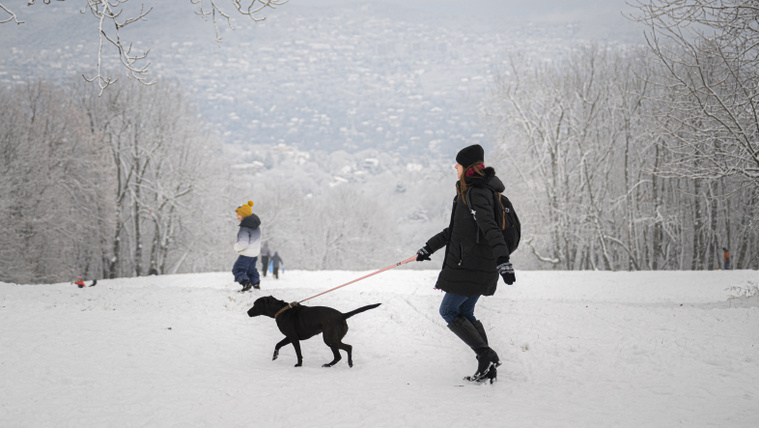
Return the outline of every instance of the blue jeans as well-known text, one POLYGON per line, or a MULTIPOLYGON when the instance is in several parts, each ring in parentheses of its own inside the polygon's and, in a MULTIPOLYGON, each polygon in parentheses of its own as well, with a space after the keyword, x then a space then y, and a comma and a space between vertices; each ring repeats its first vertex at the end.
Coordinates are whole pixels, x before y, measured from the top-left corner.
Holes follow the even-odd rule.
POLYGON ((471 322, 475 322, 474 311, 475 306, 480 296, 479 295, 470 297, 462 296, 450 293, 446 293, 442 301, 439 309, 439 313, 448 324, 452 323, 458 316, 463 316, 471 322))
POLYGON ((234 264, 232 270, 236 282, 241 284, 246 280, 253 284, 260 283, 259 274, 256 268, 257 257, 249 257, 240 255, 234 264))

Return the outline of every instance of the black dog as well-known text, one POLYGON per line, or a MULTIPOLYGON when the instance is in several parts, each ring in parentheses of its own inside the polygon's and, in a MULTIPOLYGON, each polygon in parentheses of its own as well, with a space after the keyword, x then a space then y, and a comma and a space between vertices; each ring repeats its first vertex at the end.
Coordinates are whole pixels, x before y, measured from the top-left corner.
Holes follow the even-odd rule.
POLYGON ((347 352, 349 366, 353 367, 352 354, 352 346, 341 342, 348 330, 346 319, 361 312, 378 307, 381 303, 365 306, 344 314, 332 308, 326 307, 311 307, 287 303, 270 296, 258 298, 247 312, 250 317, 263 315, 275 318, 278 328, 287 337, 275 345, 273 360, 277 359, 280 348, 291 342, 296 352, 297 360, 296 368, 302 366, 302 355, 299 341, 308 339, 323 332, 323 339, 326 345, 332 350, 334 357, 332 361, 323 365, 323 367, 331 367, 342 359, 338 349, 342 349, 347 352))

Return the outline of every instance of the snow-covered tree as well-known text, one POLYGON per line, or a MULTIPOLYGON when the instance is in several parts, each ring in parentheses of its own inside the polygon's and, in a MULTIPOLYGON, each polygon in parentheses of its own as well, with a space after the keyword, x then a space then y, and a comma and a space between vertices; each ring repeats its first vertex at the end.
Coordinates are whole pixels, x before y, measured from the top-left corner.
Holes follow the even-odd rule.
MULTIPOLYGON (((562 61, 536 65, 515 58, 512 68, 503 73, 492 98, 486 106, 495 134, 504 136, 498 144, 501 162, 509 165, 506 177, 523 217, 524 247, 532 250, 536 260, 564 269, 712 269, 718 266, 723 246, 731 246, 730 237, 737 236, 738 225, 755 224, 757 205, 738 209, 737 201, 751 201, 752 190, 735 175, 718 181, 672 173, 670 166, 682 161, 682 154, 670 147, 676 143, 664 129, 674 116, 662 117, 658 98, 679 96, 655 83, 657 66, 640 51, 609 50, 602 47, 591 47, 577 51, 562 61)), ((738 258, 747 262, 744 266, 756 266, 759 260, 748 242, 757 242, 757 232, 743 236, 738 258)))
MULTIPOLYGON (((187 203, 205 181, 219 170, 212 168, 212 154, 217 143, 213 136, 203 130, 202 124, 192 106, 185 100, 179 87, 168 82, 150 88, 132 81, 98 97, 96 91, 84 84, 79 84, 76 95, 90 118, 90 129, 101 137, 110 154, 109 159, 113 169, 116 188, 112 197, 115 203, 113 215, 116 226, 111 242, 109 276, 128 276, 145 274, 152 263, 162 272, 174 270, 175 266, 169 256, 172 251, 182 253, 187 250, 174 247, 179 235, 185 234, 196 235, 192 231, 202 211, 187 203)), ((209 204, 211 214, 218 212, 215 205, 209 204)), ((206 195, 210 195, 213 190, 205 188, 206 195)), ((187 240, 183 240, 184 245, 191 245, 187 240)), ((204 201, 195 201, 203 206, 204 201)))
POLYGON ((0 165, 0 215, 3 219, 3 231, 0 235, 0 280, 11 282, 47 282, 73 280, 79 275, 91 278, 100 276, 107 268, 107 256, 114 224, 112 213, 115 207, 111 197, 115 183, 112 166, 108 161, 108 153, 100 143, 101 134, 90 132, 88 116, 64 91, 39 80, 11 90, 0 90, 0 165))
POLYGON ((697 179, 713 179, 719 177, 741 176, 754 186, 759 186, 759 38, 759 8, 754 0, 698 0, 685 2, 677 0, 636 1, 640 14, 637 19, 648 27, 646 35, 650 51, 661 65, 657 79, 651 81, 666 88, 664 95, 656 100, 668 141, 666 148, 674 153, 669 164, 663 166, 672 174, 697 179))

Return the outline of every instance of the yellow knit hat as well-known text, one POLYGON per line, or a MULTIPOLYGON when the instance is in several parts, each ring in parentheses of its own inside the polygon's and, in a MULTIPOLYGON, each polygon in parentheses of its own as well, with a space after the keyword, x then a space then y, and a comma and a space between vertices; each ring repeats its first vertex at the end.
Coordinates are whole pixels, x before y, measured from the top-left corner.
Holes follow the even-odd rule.
POLYGON ((252 201, 248 201, 247 204, 243 204, 243 205, 235 209, 236 213, 244 218, 250 216, 252 213, 252 208, 254 204, 252 201))

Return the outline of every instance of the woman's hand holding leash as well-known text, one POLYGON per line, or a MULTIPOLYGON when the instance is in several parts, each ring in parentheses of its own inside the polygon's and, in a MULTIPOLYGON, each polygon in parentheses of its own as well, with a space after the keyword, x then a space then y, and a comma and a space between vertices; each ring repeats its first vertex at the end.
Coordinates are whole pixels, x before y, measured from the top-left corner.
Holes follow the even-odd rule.
POLYGON ((425 245, 425 246, 418 250, 417 252, 417 256, 416 261, 420 262, 423 261, 427 260, 431 260, 430 257, 432 253, 427 245, 425 245))

